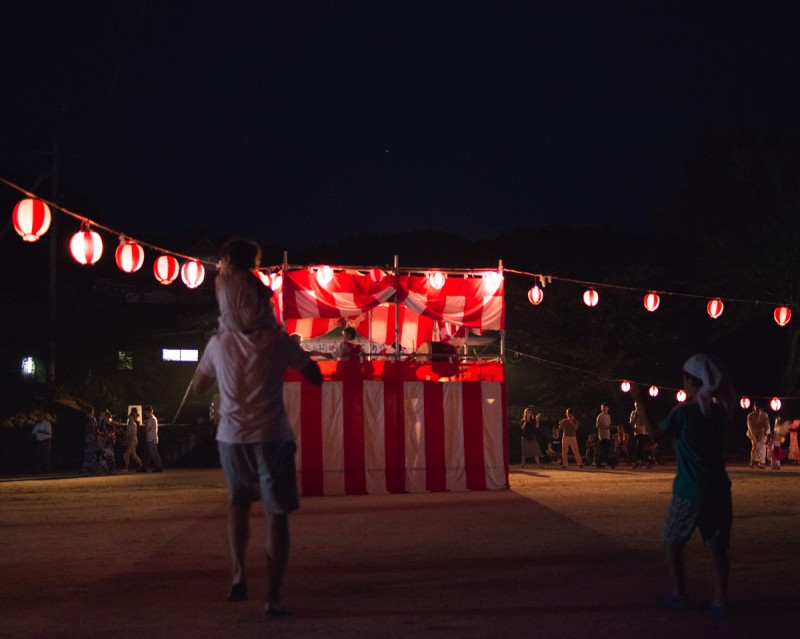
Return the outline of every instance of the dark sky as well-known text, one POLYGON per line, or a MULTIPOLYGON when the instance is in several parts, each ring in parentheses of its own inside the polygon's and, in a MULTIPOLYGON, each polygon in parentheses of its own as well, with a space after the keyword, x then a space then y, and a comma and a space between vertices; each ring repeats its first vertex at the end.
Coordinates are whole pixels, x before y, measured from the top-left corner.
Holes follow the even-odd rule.
MULTIPOLYGON (((800 3, 762 0, 703 2, 442 1, 355 2, 159 0, 45 1, 4 2, 0 31, 4 129, 0 142, 0 175, 31 189, 50 163, 46 153, 57 139, 62 153, 60 181, 65 206, 132 236, 201 227, 290 247, 359 232, 435 228, 476 238, 518 226, 536 227, 556 221, 579 226, 608 222, 641 230, 680 183, 681 165, 705 126, 767 127, 797 122, 800 111, 800 3)), ((50 196, 46 180, 38 191, 50 196)))

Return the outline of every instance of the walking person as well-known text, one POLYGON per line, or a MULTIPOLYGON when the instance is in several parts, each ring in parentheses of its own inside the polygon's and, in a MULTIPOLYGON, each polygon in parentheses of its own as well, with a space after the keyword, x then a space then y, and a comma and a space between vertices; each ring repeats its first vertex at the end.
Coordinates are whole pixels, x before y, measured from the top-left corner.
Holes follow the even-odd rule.
POLYGON ((148 405, 143 408, 144 426, 147 446, 143 463, 137 472, 146 472, 151 460, 154 465, 153 472, 159 473, 163 471, 163 467, 158 448, 158 422, 157 418, 154 414, 153 407, 148 405))
POLYGON ((710 609, 713 615, 724 616, 728 611, 727 589, 729 574, 729 559, 728 554, 732 521, 731 484, 726 471, 723 453, 723 443, 735 397, 730 381, 719 365, 706 355, 696 354, 689 358, 683 366, 683 386, 687 396, 686 401, 676 406, 660 424, 660 433, 676 438, 676 475, 673 483, 672 500, 667 513, 661 536, 667 551, 671 592, 662 602, 666 608, 686 608, 689 600, 686 588, 684 569, 684 549, 695 528, 699 528, 704 543, 711 556, 714 589, 710 609))
POLYGON ((539 427, 540 414, 533 415, 533 407, 530 406, 524 409, 521 425, 521 466, 525 467, 526 458, 533 457, 537 465, 541 464, 542 451, 538 442, 537 438, 539 427))
POLYGON ((563 468, 568 467, 568 458, 571 449, 575 460, 580 469, 583 467, 583 461, 580 454, 577 439, 577 431, 579 423, 570 407, 566 411, 566 417, 559 422, 559 428, 562 434, 562 451, 561 464, 563 468))
POLYGON ((750 467, 765 468, 766 456, 766 437, 770 430, 769 419, 765 411, 762 410, 762 405, 760 400, 753 401, 753 409, 747 416, 747 435, 751 442, 750 467))
POLYGON ((134 406, 128 415, 125 433, 126 435, 126 448, 123 454, 123 472, 128 472, 131 459, 141 468, 144 466, 141 459, 137 454, 138 436, 138 428, 140 423, 138 409, 134 406))
POLYGON ((209 390, 216 379, 220 397, 217 436, 219 455, 229 493, 228 537, 231 560, 231 585, 228 601, 245 601, 248 596, 245 556, 249 539, 251 502, 262 499, 266 514, 267 601, 264 612, 271 617, 283 617, 292 613, 282 603, 281 588, 289 556, 290 537, 288 514, 299 507, 295 465, 296 446, 283 401, 283 381, 286 368, 299 370, 305 381, 320 386, 323 380, 319 366, 301 346, 281 329, 268 327, 252 331, 226 330, 212 336, 202 356, 192 382, 193 391, 201 394, 209 390))
POLYGON ((599 453, 596 464, 596 468, 601 468, 604 462, 611 468, 615 468, 615 462, 611 458, 611 418, 609 414, 609 405, 605 402, 601 404, 601 412, 597 415, 596 422, 596 426, 599 443, 599 453))

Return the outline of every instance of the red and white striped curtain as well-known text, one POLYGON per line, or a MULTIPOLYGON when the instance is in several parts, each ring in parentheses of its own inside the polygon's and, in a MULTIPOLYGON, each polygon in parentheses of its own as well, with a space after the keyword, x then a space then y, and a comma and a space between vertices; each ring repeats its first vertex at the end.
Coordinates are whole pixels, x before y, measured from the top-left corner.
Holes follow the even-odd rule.
POLYGON ((508 464, 504 382, 483 381, 441 382, 344 378, 326 382, 320 388, 298 381, 288 381, 284 388, 285 403, 298 446, 298 483, 304 495, 360 494, 501 489, 508 487, 508 464))

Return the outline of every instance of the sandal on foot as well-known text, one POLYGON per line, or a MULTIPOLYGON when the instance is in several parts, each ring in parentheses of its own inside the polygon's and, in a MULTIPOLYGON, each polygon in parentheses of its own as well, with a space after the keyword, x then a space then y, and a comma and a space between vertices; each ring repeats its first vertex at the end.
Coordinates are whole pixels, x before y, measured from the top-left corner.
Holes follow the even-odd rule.
POLYGON ((242 583, 232 584, 228 597, 228 601, 237 602, 246 601, 248 597, 247 594, 247 584, 244 582, 240 582, 242 583))
POLYGON ((292 614, 291 610, 280 604, 274 604, 267 603, 265 606, 265 614, 269 617, 274 618, 290 617, 292 614))

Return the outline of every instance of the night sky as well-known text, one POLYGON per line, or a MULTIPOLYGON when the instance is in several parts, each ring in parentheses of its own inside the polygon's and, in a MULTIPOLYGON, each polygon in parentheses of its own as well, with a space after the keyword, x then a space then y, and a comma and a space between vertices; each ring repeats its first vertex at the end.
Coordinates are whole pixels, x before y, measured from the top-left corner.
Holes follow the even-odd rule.
MULTIPOLYGON (((57 139, 61 153, 59 184, 64 206, 132 236, 200 228, 249 237, 287 247, 333 240, 361 231, 386 232, 433 228, 472 237, 489 237, 518 226, 536 227, 555 222, 580 226, 607 223, 644 231, 681 183, 681 166, 706 127, 743 126, 755 129, 797 123, 800 106, 800 2, 739 1, 695 2, 449 1, 358 2, 158 0, 48 1, 5 2, 0 27, 4 130, 0 140, 0 176, 50 197, 48 153, 57 139)), ((3 202, 18 199, 1 185, 3 202)))

